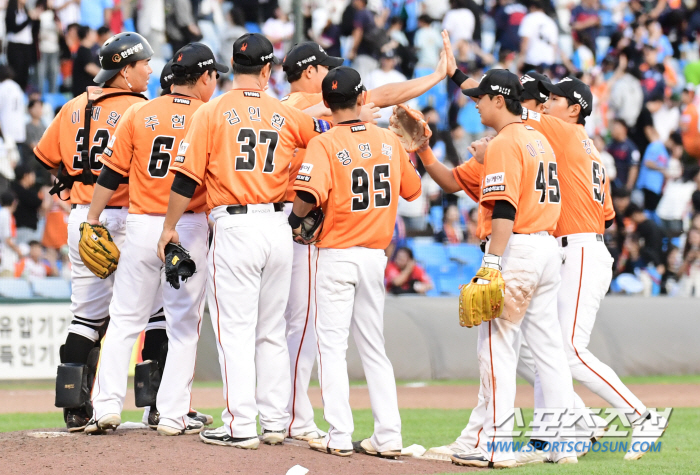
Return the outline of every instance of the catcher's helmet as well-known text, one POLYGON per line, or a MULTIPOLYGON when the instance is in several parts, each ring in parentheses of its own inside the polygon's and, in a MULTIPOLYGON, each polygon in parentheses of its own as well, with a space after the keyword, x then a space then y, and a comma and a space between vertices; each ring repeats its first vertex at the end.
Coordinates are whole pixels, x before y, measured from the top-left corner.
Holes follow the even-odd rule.
POLYGON ((124 32, 113 36, 106 41, 101 48, 99 53, 99 57, 101 69, 94 79, 95 83, 103 83, 117 75, 117 74, 124 66, 137 61, 150 58, 153 54, 153 50, 147 40, 142 36, 134 32, 124 32))

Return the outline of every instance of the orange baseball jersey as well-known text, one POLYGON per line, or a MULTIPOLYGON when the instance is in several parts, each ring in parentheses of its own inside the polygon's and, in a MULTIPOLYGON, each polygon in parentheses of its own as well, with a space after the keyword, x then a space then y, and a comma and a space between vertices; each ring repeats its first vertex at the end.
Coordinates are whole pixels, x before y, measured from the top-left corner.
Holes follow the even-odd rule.
POLYGON ((312 140, 307 148, 306 161, 301 166, 293 188, 297 191, 302 190, 312 193, 323 210, 326 217, 316 247, 343 249, 355 246, 385 250, 391 240, 396 219, 399 195, 409 201, 415 200, 421 194, 421 179, 396 136, 389 131, 368 123, 358 122, 337 124, 328 132, 312 140))
MULTIPOLYGON (((317 104, 323 101, 322 93, 293 92, 281 99, 284 104, 300 110, 304 110, 317 104)), ((298 167, 291 167, 289 175, 290 179, 287 196, 287 201, 293 202, 296 194, 293 188, 294 182, 299 170, 298 167)), ((295 163, 303 163, 306 151, 303 149, 297 150, 297 159, 295 163)), ((332 123, 332 116, 323 116, 322 119, 332 123)), ((365 94, 365 103, 369 102, 370 90, 365 94)))
MULTIPOLYGON (((133 214, 163 214, 167 212, 169 197, 174 175, 168 173, 179 148, 192 121, 193 114, 203 103, 200 99, 176 94, 168 94, 149 101, 135 104, 125 112, 116 131, 107 147, 102 153, 101 160, 105 165, 121 175, 130 176, 129 199, 130 203, 129 212, 133 214)), ((206 192, 204 186, 198 186, 187 209, 198 213, 206 210, 206 192)))
POLYGON ((696 158, 700 158, 700 139, 699 116, 697 108, 692 102, 685 107, 681 116, 680 122, 681 136, 684 149, 686 150, 688 154, 696 158))
MULTIPOLYGON (((82 172, 82 158, 80 152, 85 143, 84 130, 84 118, 87 101, 87 93, 83 93, 65 104, 45 132, 34 151, 37 158, 49 168, 57 169, 62 161, 69 175, 78 177, 70 192, 71 204, 91 204, 94 185, 84 185, 79 178, 82 172)), ((124 113, 132 104, 144 102, 145 98, 133 95, 122 95, 106 98, 94 105, 90 130, 92 137, 88 142, 90 165, 96 181, 103 164, 97 159, 109 142, 124 113)), ((108 204, 112 206, 128 206, 129 200, 128 184, 121 184, 108 204)), ((103 94, 125 92, 115 88, 103 88, 103 94)))
POLYGON ((294 148, 305 148, 310 139, 330 128, 328 122, 313 118, 294 108, 285 105, 260 90, 237 89, 228 92, 204 105, 193 115, 191 125, 171 167, 172 171, 183 173, 198 182, 206 185, 208 208, 224 205, 273 203, 285 201, 289 178, 289 166, 299 167, 299 158, 293 159, 294 148))
POLYGON ((556 237, 580 233, 592 233, 603 234, 605 229, 605 221, 614 218, 615 214, 612 203, 606 171, 598 151, 582 125, 567 123, 557 118, 524 109, 523 116, 526 123, 542 133, 550 143, 557 158, 561 191, 563 197, 561 214, 555 234, 556 237))
POLYGON ((528 234, 543 231, 554 233, 561 209, 561 194, 558 180, 557 163, 551 147, 543 135, 531 128, 520 123, 512 123, 503 128, 487 147, 482 168, 475 160, 470 160, 453 171, 454 176, 462 188, 473 198, 476 180, 476 173, 480 171, 479 222, 478 227, 479 237, 483 240, 491 234, 491 218, 495 201, 502 200, 509 201, 516 209, 513 232, 523 234, 528 234))

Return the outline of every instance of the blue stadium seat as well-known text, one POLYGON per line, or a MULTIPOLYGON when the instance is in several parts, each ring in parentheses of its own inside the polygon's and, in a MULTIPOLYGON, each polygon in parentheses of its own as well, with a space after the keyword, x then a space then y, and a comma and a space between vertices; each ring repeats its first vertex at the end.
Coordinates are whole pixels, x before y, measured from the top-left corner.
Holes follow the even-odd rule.
POLYGON ((250 33, 261 33, 261 30, 258 24, 254 22, 246 22, 245 25, 246 30, 250 33))
POLYGON ((434 232, 438 232, 442 230, 444 210, 442 206, 434 206, 430 208, 428 221, 434 232))
POLYGON ((413 250, 415 259, 425 267, 432 266, 439 266, 448 263, 448 258, 443 245, 439 243, 424 244, 420 244, 414 241, 413 250))
POLYGON ((459 295, 459 286, 465 283, 464 281, 457 276, 449 275, 444 275, 439 277, 439 287, 441 295, 449 295, 454 296, 459 295))
POLYGON ((43 101, 49 104, 53 110, 64 105, 68 101, 67 97, 63 94, 59 93, 46 93, 43 97, 43 101))
POLYGON ((70 283, 64 279, 56 277, 51 278, 37 279, 33 279, 31 283, 34 294, 38 297, 53 298, 70 298, 71 294, 71 290, 70 283))
POLYGON ((446 245, 446 251, 449 258, 451 260, 458 263, 469 266, 476 265, 477 269, 482 260, 483 254, 479 246, 471 244, 453 244, 451 245, 446 245))
POLYGON ((26 299, 32 297, 32 293, 30 283, 26 280, 14 278, 0 278, 0 297, 19 299, 26 299))

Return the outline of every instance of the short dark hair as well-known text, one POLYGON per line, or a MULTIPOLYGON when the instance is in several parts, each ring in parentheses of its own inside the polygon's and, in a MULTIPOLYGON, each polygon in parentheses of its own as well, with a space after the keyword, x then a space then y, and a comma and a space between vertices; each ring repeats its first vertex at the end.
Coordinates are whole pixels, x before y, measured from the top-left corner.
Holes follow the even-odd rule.
POLYGON ((418 21, 421 22, 430 24, 434 22, 433 18, 429 15, 427 14, 423 14, 419 16, 418 21))
POLYGON ((333 103, 329 102, 328 105, 331 111, 334 112, 341 110, 353 109, 357 103, 357 98, 361 92, 353 98, 342 102, 337 103, 333 103))
MULTIPOLYGON (((522 115, 523 109, 520 101, 509 97, 502 96, 504 99, 506 106, 506 108, 511 114, 520 116, 522 115)), ((492 101, 497 95, 488 94, 492 101)))
POLYGON ((39 241, 35 240, 30 240, 28 244, 30 247, 35 246, 42 246, 42 245, 39 241))
POLYGON ((82 25, 78 27, 77 33, 78 37, 81 41, 85 39, 88 35, 91 30, 92 29, 88 26, 84 26, 82 25))
POLYGON ((15 180, 18 181, 22 180, 25 176, 31 173, 35 173, 33 169, 26 165, 18 165, 15 169, 15 180))
POLYGON ((111 29, 108 27, 103 25, 97 29, 97 34, 100 36, 107 34, 107 33, 111 33, 111 29))
POLYGON ((38 104, 36 103, 42 104, 44 103, 40 100, 35 99, 31 100, 30 100, 27 107, 30 109, 35 105, 38 104))
POLYGON ((243 65, 233 62, 232 68, 232 72, 234 76, 239 75, 246 75, 259 76, 261 73, 265 65, 252 65, 254 66, 243 65))
POLYGON ((617 123, 623 126, 627 132, 629 131, 629 127, 627 123, 626 123, 624 119, 617 117, 613 119, 613 123, 617 123))
POLYGON ((186 76, 182 77, 177 76, 173 76, 173 85, 180 86, 185 86, 190 87, 195 85, 201 77, 205 74, 210 74, 216 70, 208 70, 200 74, 187 74, 186 76))
POLYGON ((13 79, 15 78, 15 74, 14 70, 11 66, 7 65, 1 65, 0 68, 0 82, 4 81, 8 79, 13 79))
POLYGON ((402 247, 401 247, 396 250, 396 254, 397 254, 402 251, 407 253, 410 259, 414 259, 414 255, 412 250, 408 247, 404 247, 406 246, 402 247))
POLYGON ((0 206, 4 207, 12 205, 16 198, 14 194, 10 191, 6 191, 1 194, 0 195, 0 206))
MULTIPOLYGON (((305 69, 296 71, 295 72, 291 74, 287 73, 287 80, 290 84, 297 81, 301 78, 303 73, 305 72, 306 68, 305 69)), ((316 65, 308 65, 314 67, 318 72, 318 66, 316 65)))
MULTIPOLYGON (((583 108, 581 108, 577 120, 577 124, 584 125, 585 125, 585 121, 586 117, 588 117, 583 114, 583 108)), ((577 105, 581 105, 577 102, 567 97, 567 102, 569 106, 577 105)))

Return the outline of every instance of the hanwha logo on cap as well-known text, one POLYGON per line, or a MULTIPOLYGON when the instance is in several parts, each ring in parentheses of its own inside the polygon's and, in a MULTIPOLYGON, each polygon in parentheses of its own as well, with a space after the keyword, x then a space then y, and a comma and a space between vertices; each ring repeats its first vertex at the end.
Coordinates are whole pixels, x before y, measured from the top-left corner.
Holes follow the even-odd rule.
POLYGON ((338 86, 338 82, 337 81, 333 81, 332 85, 332 89, 335 90, 336 90, 338 86))
POLYGON ((182 60, 183 56, 183 54, 179 54, 178 58, 177 59, 178 62, 182 60))
POLYGON ((242 51, 246 51, 248 45, 246 44, 248 43, 244 43, 241 47, 240 50, 242 51))
POLYGON ((122 60, 120 59, 122 59, 120 54, 114 54, 112 58, 113 62, 118 63, 122 60))

